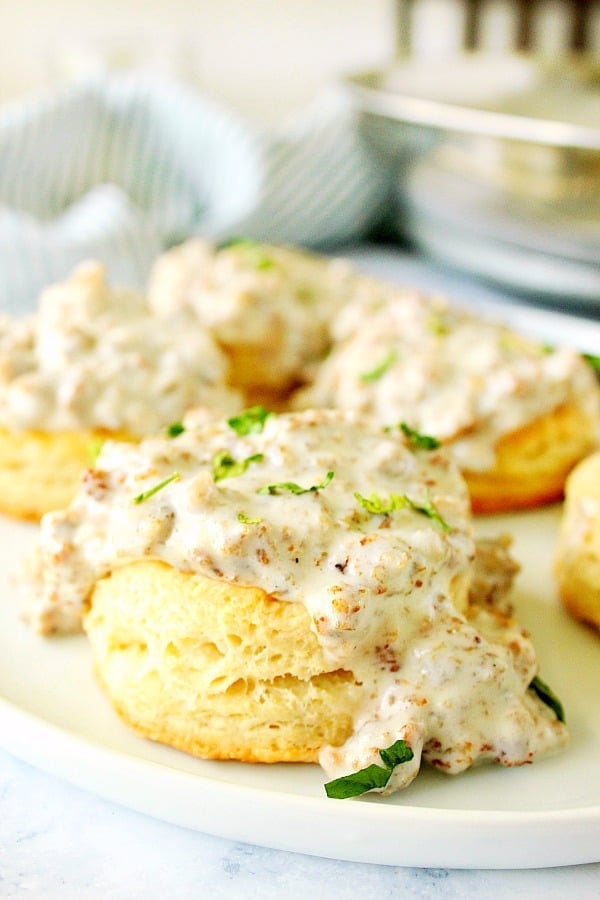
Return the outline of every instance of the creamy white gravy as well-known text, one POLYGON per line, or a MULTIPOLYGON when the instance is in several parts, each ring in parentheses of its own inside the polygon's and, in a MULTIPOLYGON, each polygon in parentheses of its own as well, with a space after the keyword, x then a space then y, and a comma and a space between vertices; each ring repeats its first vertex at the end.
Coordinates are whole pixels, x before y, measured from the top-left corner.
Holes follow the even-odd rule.
POLYGON ((258 243, 250 240, 240 240, 221 249, 196 237, 162 255, 154 265, 149 281, 148 294, 151 306, 161 315, 183 309, 192 310, 203 327, 207 328, 221 346, 226 348, 251 347, 264 351, 269 367, 256 376, 274 387, 285 388, 287 382, 303 378, 308 370, 325 352, 329 344, 330 323, 344 303, 359 289, 372 282, 342 259, 331 259, 283 246, 258 243))
POLYGON ((39 545, 27 573, 31 617, 42 632, 76 630, 96 580, 130 559, 159 558, 178 568, 248 586, 258 586, 283 601, 302 601, 311 616, 312 627, 333 669, 348 668, 365 684, 364 704, 354 724, 354 734, 342 748, 322 747, 321 762, 329 776, 343 775, 381 761, 377 752, 403 737, 411 746, 415 759, 397 767, 385 792, 406 786, 417 774, 422 757, 453 774, 486 757, 511 766, 530 762, 537 753, 565 744, 566 732, 553 713, 527 689, 537 669, 532 643, 516 624, 486 602, 463 613, 475 551, 466 487, 445 451, 413 450, 398 430, 386 432, 360 414, 321 410, 267 417, 263 430, 243 437, 225 423, 210 423, 189 429, 175 439, 152 439, 137 446, 107 443, 69 508, 43 518, 39 545), (218 479, 227 458, 230 476, 218 479), (390 512, 369 512, 368 504, 390 512))
POLYGON ((201 403, 229 412, 239 407, 239 395, 225 386, 228 364, 224 354, 191 317, 182 313, 160 319, 151 314, 146 298, 133 291, 109 288, 102 265, 90 263, 79 266, 67 281, 44 290, 36 314, 22 320, 6 318, 0 320, 0 425, 8 429, 75 430, 94 428, 128 432, 133 436, 153 433, 181 417, 188 409, 201 403))
POLYGON ((600 391, 593 372, 574 351, 563 347, 552 350, 537 342, 526 340, 505 326, 454 308, 441 298, 427 298, 412 292, 382 292, 377 300, 376 294, 350 303, 333 324, 334 348, 318 371, 313 386, 297 394, 296 407, 332 407, 367 412, 385 426, 404 420, 421 432, 434 435, 447 444, 462 469, 486 471, 494 466, 494 447, 500 438, 547 414, 563 404, 576 403, 594 424, 600 441, 600 391))

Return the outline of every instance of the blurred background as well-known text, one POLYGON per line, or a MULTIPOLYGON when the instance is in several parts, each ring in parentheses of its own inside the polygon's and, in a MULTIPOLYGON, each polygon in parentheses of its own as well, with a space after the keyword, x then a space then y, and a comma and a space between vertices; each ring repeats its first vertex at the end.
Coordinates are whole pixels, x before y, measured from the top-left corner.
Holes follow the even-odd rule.
POLYGON ((67 78, 89 74, 106 65, 122 68, 141 66, 186 78, 214 96, 268 122, 308 101, 324 83, 340 74, 387 65, 400 50, 422 58, 439 58, 475 46, 496 54, 527 47, 549 54, 569 48, 587 49, 600 56, 600 0, 364 0, 120 0, 0 0, 2 51, 0 59, 0 95, 4 100, 67 78))
POLYGON ((63 276, 82 254, 104 257, 114 278, 142 282, 152 254, 197 231, 217 239, 235 233, 326 248, 382 237, 454 269, 524 295, 529 300, 585 310, 600 318, 600 0, 86 0, 0 0, 0 112, 26 107, 27 97, 61 95, 63 106, 29 108, 24 119, 4 117, 0 143, 0 303, 31 304, 42 282, 63 276), (119 87, 116 95, 105 76, 150 73, 217 101, 217 108, 238 116, 237 125, 206 107, 192 109, 184 95, 171 99, 119 87), (94 83, 100 85, 77 101, 56 89, 94 83), (350 117, 342 103, 314 106, 333 87, 354 110, 350 117))

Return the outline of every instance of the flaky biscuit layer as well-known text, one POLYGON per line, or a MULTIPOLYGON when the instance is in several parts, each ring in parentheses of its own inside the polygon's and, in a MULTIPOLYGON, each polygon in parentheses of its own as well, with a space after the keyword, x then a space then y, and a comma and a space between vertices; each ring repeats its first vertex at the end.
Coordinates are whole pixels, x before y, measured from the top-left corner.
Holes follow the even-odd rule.
POLYGON ((478 513, 495 513, 533 508, 562 499, 566 479, 573 467, 597 446, 593 425, 584 411, 574 403, 563 405, 515 432, 505 435, 495 447, 496 462, 493 469, 480 472, 462 471, 470 491, 473 512, 478 513))
POLYGON ((85 469, 91 466, 100 443, 110 437, 122 440, 133 440, 123 433, 115 434, 100 430, 88 430, 61 432, 47 432, 30 430, 12 431, 0 428, 0 513, 19 519, 37 521, 47 512, 66 507, 72 499, 85 469))
POLYGON ((363 698, 363 687, 349 671, 332 669, 322 652, 303 604, 276 600, 258 588, 241 587, 172 568, 161 561, 150 560, 127 564, 97 582, 84 623, 92 648, 95 670, 120 718, 142 735, 206 759, 236 759, 249 762, 316 762, 319 748, 325 744, 340 745, 352 734, 353 718, 363 698))

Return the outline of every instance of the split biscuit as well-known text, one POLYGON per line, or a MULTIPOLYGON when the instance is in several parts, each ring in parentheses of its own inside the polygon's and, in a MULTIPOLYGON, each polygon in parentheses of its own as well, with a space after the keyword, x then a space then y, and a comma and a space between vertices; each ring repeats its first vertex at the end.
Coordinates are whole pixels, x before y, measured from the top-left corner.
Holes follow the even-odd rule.
POLYGON ((160 561, 141 561, 117 569, 96 584, 84 625, 92 647, 96 672, 121 719, 143 736, 204 758, 241 760, 248 762, 316 762, 321 745, 341 745, 352 732, 354 717, 365 691, 352 673, 329 665, 310 626, 310 616, 302 603, 278 601, 258 588, 248 588, 180 571, 160 561))
MULTIPOLYGON (((371 690, 350 670, 333 666, 327 659, 312 628, 310 615, 302 603, 281 601, 257 587, 247 587, 180 570, 158 560, 142 560, 118 567, 96 583, 82 622, 92 649, 95 672, 120 719, 142 736, 202 758, 266 763, 283 762, 317 762, 321 746, 339 747, 351 736, 355 718, 371 690)), ((478 548, 471 599, 475 604, 503 606, 518 568, 510 556, 507 540, 484 540, 478 548)), ((467 612, 462 582, 455 601, 467 612)))

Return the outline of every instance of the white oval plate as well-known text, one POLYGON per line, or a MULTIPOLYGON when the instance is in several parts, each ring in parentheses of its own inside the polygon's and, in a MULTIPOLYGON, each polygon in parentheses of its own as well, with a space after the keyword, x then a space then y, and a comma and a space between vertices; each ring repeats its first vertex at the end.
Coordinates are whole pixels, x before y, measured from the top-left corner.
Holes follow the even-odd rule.
POLYGON ((326 857, 373 863, 432 867, 519 868, 564 865, 600 861, 600 637, 569 618, 558 603, 551 576, 551 561, 559 514, 557 507, 543 512, 484 519, 479 529, 487 534, 510 530, 515 536, 515 553, 523 567, 514 596, 519 619, 533 632, 543 675, 565 703, 572 744, 567 751, 518 770, 487 766, 453 778, 425 769, 410 788, 388 799, 374 797, 344 801, 328 800, 323 792, 323 774, 317 766, 289 765, 266 766, 201 761, 137 737, 118 721, 93 677, 85 637, 43 639, 33 634, 19 619, 18 602, 9 576, 17 561, 35 539, 36 527, 0 521, 0 745, 22 759, 108 799, 170 822, 232 839, 326 857))

